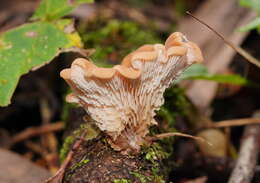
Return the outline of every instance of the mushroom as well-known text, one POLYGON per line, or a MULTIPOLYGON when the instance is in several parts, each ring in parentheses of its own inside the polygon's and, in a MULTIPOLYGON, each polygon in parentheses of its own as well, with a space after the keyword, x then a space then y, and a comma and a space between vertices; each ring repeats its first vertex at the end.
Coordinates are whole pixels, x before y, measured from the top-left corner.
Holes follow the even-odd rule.
POLYGON ((72 89, 73 93, 67 96, 66 101, 77 103, 85 109, 95 121, 96 125, 108 136, 108 141, 113 148, 123 153, 136 152, 140 152, 140 146, 144 144, 147 138, 145 138, 149 131, 149 126, 158 124, 154 119, 156 112, 164 102, 163 93, 171 84, 186 68, 192 64, 203 60, 201 52, 197 45, 189 41, 182 33, 177 32, 168 37, 164 45, 160 44, 148 45, 144 45, 124 58, 121 65, 117 65, 112 68, 104 68, 98 67, 88 60, 81 58, 76 59, 72 64, 71 68, 62 70, 60 74, 67 82, 72 89))

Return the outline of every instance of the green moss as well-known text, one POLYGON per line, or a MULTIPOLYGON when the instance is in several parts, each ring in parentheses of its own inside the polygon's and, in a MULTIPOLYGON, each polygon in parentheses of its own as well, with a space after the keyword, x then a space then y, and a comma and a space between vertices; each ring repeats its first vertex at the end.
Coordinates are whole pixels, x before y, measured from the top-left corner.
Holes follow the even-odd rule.
POLYGON ((169 153, 165 152, 159 143, 154 143, 149 147, 145 147, 143 150, 144 155, 145 153, 145 158, 146 160, 151 162, 156 168, 158 165, 158 161, 160 161, 169 157, 169 153))
POLYGON ((89 159, 85 159, 83 158, 82 160, 77 163, 76 163, 72 166, 69 168, 69 172, 64 178, 64 180, 68 180, 70 177, 71 179, 71 177, 77 169, 88 163, 90 160, 89 159))
POLYGON ((82 159, 80 162, 76 163, 72 166, 70 167, 70 171, 74 171, 79 168, 88 163, 89 161, 89 159, 82 159))
POLYGON ((159 183, 166 183, 163 178, 163 176, 156 175, 155 177, 154 175, 154 182, 159 183))
MULTIPOLYGON (((148 167, 150 168, 152 174, 149 176, 144 175, 138 172, 132 172, 130 173, 139 179, 141 183, 148 183, 152 182, 161 183, 165 183, 164 178, 162 175, 159 175, 161 170, 160 171, 161 165, 160 167, 162 160, 167 159, 170 155, 170 154, 164 151, 164 150, 159 143, 154 143, 150 146, 143 147, 142 151, 143 159, 147 161, 152 165, 148 167)), ((145 170, 147 167, 145 168, 144 166, 145 170)))
POLYGON ((132 181, 131 180, 123 179, 114 179, 113 183, 132 183, 132 181))
POLYGON ((84 138, 85 140, 89 140, 95 138, 99 133, 98 129, 95 128, 91 123, 92 122, 88 122, 88 123, 81 124, 79 128, 72 133, 73 134, 65 138, 64 142, 60 151, 60 159, 62 163, 64 161, 76 138, 81 136, 82 132, 87 131, 86 136, 84 138))
POLYGON ((135 172, 131 172, 129 173, 135 176, 135 177, 139 179, 141 183, 149 183, 153 182, 158 183, 165 183, 164 179, 163 181, 163 176, 156 175, 148 176, 142 175, 141 173, 135 172))
POLYGON ((136 177, 140 180, 141 183, 150 183, 152 180, 152 178, 148 176, 143 175, 137 172, 130 172, 130 174, 134 175, 136 177))
POLYGON ((74 142, 75 137, 73 136, 68 136, 64 141, 64 142, 61 149, 60 150, 60 154, 59 152, 60 157, 60 161, 63 162, 65 159, 67 155, 67 154, 69 151, 73 142, 74 142))
POLYGON ((102 20, 98 21, 96 20, 92 23, 88 23, 85 27, 80 29, 81 35, 86 48, 94 48, 96 51, 91 57, 95 63, 99 66, 105 67, 109 67, 109 65, 115 64, 121 62, 122 58, 130 52, 135 49, 144 44, 150 44, 157 43, 161 42, 160 37, 150 30, 146 30, 142 28, 137 24, 132 22, 115 20, 105 21, 107 20, 102 20))
POLYGON ((170 88, 166 89, 165 93, 164 94, 165 103, 164 104, 156 114, 164 120, 167 121, 168 125, 167 127, 167 131, 161 131, 161 133, 164 132, 168 132, 174 130, 175 120, 177 116, 183 116, 183 117, 187 116, 188 112, 187 112, 190 106, 190 104, 185 96, 184 89, 178 87, 178 86, 175 85, 170 88))

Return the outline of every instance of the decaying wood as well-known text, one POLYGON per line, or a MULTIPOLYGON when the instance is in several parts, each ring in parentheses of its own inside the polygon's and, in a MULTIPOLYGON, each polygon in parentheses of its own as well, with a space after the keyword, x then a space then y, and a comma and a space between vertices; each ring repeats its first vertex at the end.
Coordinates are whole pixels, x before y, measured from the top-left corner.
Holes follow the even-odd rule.
MULTIPOLYGON (((153 176, 153 172, 151 170, 152 164, 144 160, 144 157, 137 155, 130 156, 128 155, 124 155, 118 152, 113 150, 107 143, 104 143, 104 139, 97 138, 90 141, 85 142, 75 156, 72 161, 70 165, 66 170, 64 179, 63 180, 64 183, 92 183, 99 182, 106 183, 115 182, 115 180, 126 180, 137 183, 142 183, 142 178, 138 176, 150 177, 153 176), (78 165, 85 160, 86 160, 86 164, 78 165)), ((167 171, 158 173, 158 175, 163 176, 167 175, 167 171)), ((158 182, 154 179, 150 179, 149 182, 153 183, 158 182)))
MULTIPOLYGON (((252 179, 254 174, 258 156, 260 149, 260 145, 259 141, 260 137, 260 125, 258 124, 253 124, 255 125, 250 125, 246 127, 244 133, 239 153, 239 156, 234 169, 232 173, 228 183, 250 183, 252 179)), ((256 111, 253 117, 258 118, 260 117, 260 111, 256 111)))
POLYGON ((0 165, 1 169, 0 174, 0 182, 3 183, 35 183, 43 181, 45 179, 50 176, 50 173, 46 170, 35 165, 29 161, 12 152, 8 151, 9 150, 0 149, 0 165))
POLYGON ((243 141, 240 148, 239 157, 237 161, 236 165, 232 173, 228 183, 250 183, 255 171, 255 168, 259 151, 260 128, 260 125, 251 125, 246 127, 244 134, 243 141))
MULTIPOLYGON (((220 2, 217 0, 211 0, 205 2, 197 11, 194 15, 210 25, 212 27, 226 37, 231 42, 236 45, 240 45, 243 41, 248 34, 244 32, 238 32, 237 29, 248 22, 254 17, 254 13, 247 9, 243 8, 239 5, 237 0, 232 0, 220 2)), ((228 66, 232 60, 235 53, 232 49, 227 47, 224 42, 211 31, 209 30, 203 25, 199 23, 190 17, 182 21, 178 30, 184 33, 193 39, 201 48, 204 55, 205 61, 206 64, 210 73, 218 73, 224 71, 228 66)), ((213 82, 205 81, 193 81, 190 85, 187 90, 187 95, 196 106, 203 111, 207 108, 215 96, 217 87, 217 83, 213 82)))

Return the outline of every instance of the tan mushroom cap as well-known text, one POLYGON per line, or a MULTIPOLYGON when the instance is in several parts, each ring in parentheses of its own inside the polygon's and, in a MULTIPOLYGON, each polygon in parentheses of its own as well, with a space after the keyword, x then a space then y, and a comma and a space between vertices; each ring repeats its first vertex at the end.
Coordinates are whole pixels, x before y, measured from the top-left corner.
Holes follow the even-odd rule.
POLYGON ((76 94, 71 93, 67 95, 65 100, 70 103, 78 103, 79 100, 78 99, 75 95, 76 94))
MULTIPOLYGON (((94 64, 86 59, 80 58, 76 59, 72 64, 72 67, 76 65, 82 67, 85 71, 85 77, 88 78, 111 79, 117 72, 124 77, 130 79, 136 79, 140 77, 141 71, 134 68, 132 62, 136 60, 145 61, 151 61, 155 60, 158 56, 158 50, 163 50, 163 51, 167 57, 176 56, 180 56, 187 55, 190 62, 202 62, 203 60, 202 54, 198 46, 194 43, 187 40, 183 34, 179 32, 175 32, 169 36, 165 43, 165 46, 161 44, 153 44, 155 45, 147 44, 142 46, 133 52, 127 55, 122 61, 121 65, 117 65, 112 68, 106 68, 98 67, 94 64)), ((70 79, 71 75, 71 69, 64 69, 60 74, 62 78, 66 79, 66 80, 70 79)))
POLYGON ((187 54, 188 58, 190 62, 195 62, 199 63, 203 61, 203 57, 200 49, 196 44, 187 40, 185 36, 181 33, 179 32, 175 32, 169 36, 165 43, 165 47, 167 51, 167 56, 181 56, 185 54, 187 54))
POLYGON ((184 36, 183 34, 179 32, 174 32, 176 33, 172 33, 167 39, 165 43, 165 48, 168 50, 170 47, 175 46, 182 46, 184 41, 183 40, 184 36))
POLYGON ((192 51, 193 57, 194 55, 194 60, 191 60, 198 63, 204 62, 202 61, 204 60, 203 57, 202 53, 200 49, 197 45, 198 44, 196 44, 192 42, 190 42, 186 43, 190 45, 189 46, 193 49, 191 49, 192 51))
POLYGON ((182 46, 174 46, 170 47, 167 51, 167 56, 182 56, 186 54, 187 52, 187 48, 182 46))
POLYGON ((138 48, 138 49, 124 57, 123 61, 122 61, 121 65, 123 65, 127 67, 131 67, 131 63, 133 56, 140 52, 148 52, 148 55, 151 51, 152 53, 155 49, 154 50, 154 45, 149 44, 145 44, 147 45, 144 45, 138 48))
MULTIPOLYGON (((117 65, 112 68, 108 68, 98 67, 91 62, 86 59, 82 58, 77 58, 72 64, 72 66, 79 66, 85 70, 85 77, 88 78, 108 79, 111 79, 117 73, 118 73, 124 77, 130 79, 137 79, 139 76, 140 78, 141 71, 133 69, 134 68, 123 66, 125 65, 117 65)), ((63 79, 68 80, 71 78, 71 69, 63 69, 60 74, 63 79)))
POLYGON ((179 32, 175 32, 169 36, 165 43, 165 46, 161 44, 149 45, 145 45, 139 48, 135 51, 127 55, 123 60, 121 65, 123 65, 127 67, 132 67, 132 63, 134 60, 147 61, 152 61, 156 59, 158 55, 158 50, 162 50, 165 52, 165 56, 169 57, 176 56, 182 56, 188 54, 189 54, 189 58, 191 62, 195 61, 196 62, 201 62, 203 59, 201 52, 197 45, 195 43, 189 42, 183 34, 179 32), (190 48, 192 49, 189 49, 189 53, 187 53, 189 47, 190 48))
POLYGON ((95 68, 94 68, 87 73, 86 76, 89 77, 93 77, 101 79, 110 79, 115 75, 116 71, 115 69, 111 68, 105 68, 97 67, 95 68))
POLYGON ((137 52, 134 54, 133 55, 131 59, 131 61, 138 60, 147 61, 151 61, 156 59, 158 54, 156 53, 158 52, 152 51, 147 52, 149 51, 143 51, 141 52, 137 52))
POLYGON ((140 70, 136 70, 132 68, 129 68, 123 65, 115 65, 117 66, 112 67, 116 70, 123 76, 126 78, 131 79, 136 79, 140 77, 141 73, 141 71, 140 70))
POLYGON ((64 79, 66 80, 70 79, 71 75, 71 69, 64 69, 60 72, 60 76, 64 79))

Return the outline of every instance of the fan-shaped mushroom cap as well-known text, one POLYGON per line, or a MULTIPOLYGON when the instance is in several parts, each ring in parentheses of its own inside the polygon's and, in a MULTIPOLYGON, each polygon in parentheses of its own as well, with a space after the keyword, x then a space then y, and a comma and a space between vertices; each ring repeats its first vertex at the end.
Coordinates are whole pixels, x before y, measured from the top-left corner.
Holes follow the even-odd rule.
POLYGON ((69 80, 71 76, 71 69, 65 69, 61 71, 60 74, 61 77, 66 80, 69 80))
POLYGON ((172 33, 167 39, 165 43, 165 48, 168 49, 173 46, 182 46, 183 43, 186 42, 187 39, 186 38, 183 34, 179 32, 174 32, 176 33, 172 33))
POLYGON ((154 50, 154 45, 147 44, 145 45, 144 45, 138 48, 138 49, 131 53, 126 56, 123 60, 121 64, 122 65, 129 67, 131 66, 131 62, 132 58, 136 53, 141 52, 148 52, 149 55, 149 52, 153 52, 154 50))
POLYGON ((96 122, 96 125, 110 137, 109 142, 114 149, 124 152, 139 152, 141 144, 145 143, 145 137, 148 132, 148 127, 157 124, 153 117, 155 116, 155 111, 159 109, 164 102, 163 93, 168 86, 190 65, 196 62, 201 62, 203 59, 200 50, 197 45, 191 42, 181 33, 177 32, 169 36, 164 45, 160 44, 150 45, 144 45, 124 58, 121 65, 117 65, 112 68, 102 68, 98 67, 88 60, 80 58, 74 61, 70 69, 64 69, 60 74, 69 84, 74 92, 66 97, 68 102, 74 102, 84 107, 96 122))
POLYGON ((123 65, 117 65, 113 67, 116 71, 117 71, 124 77, 130 79, 136 79, 140 77, 141 72, 140 70, 136 70, 132 68, 129 68, 123 65))

